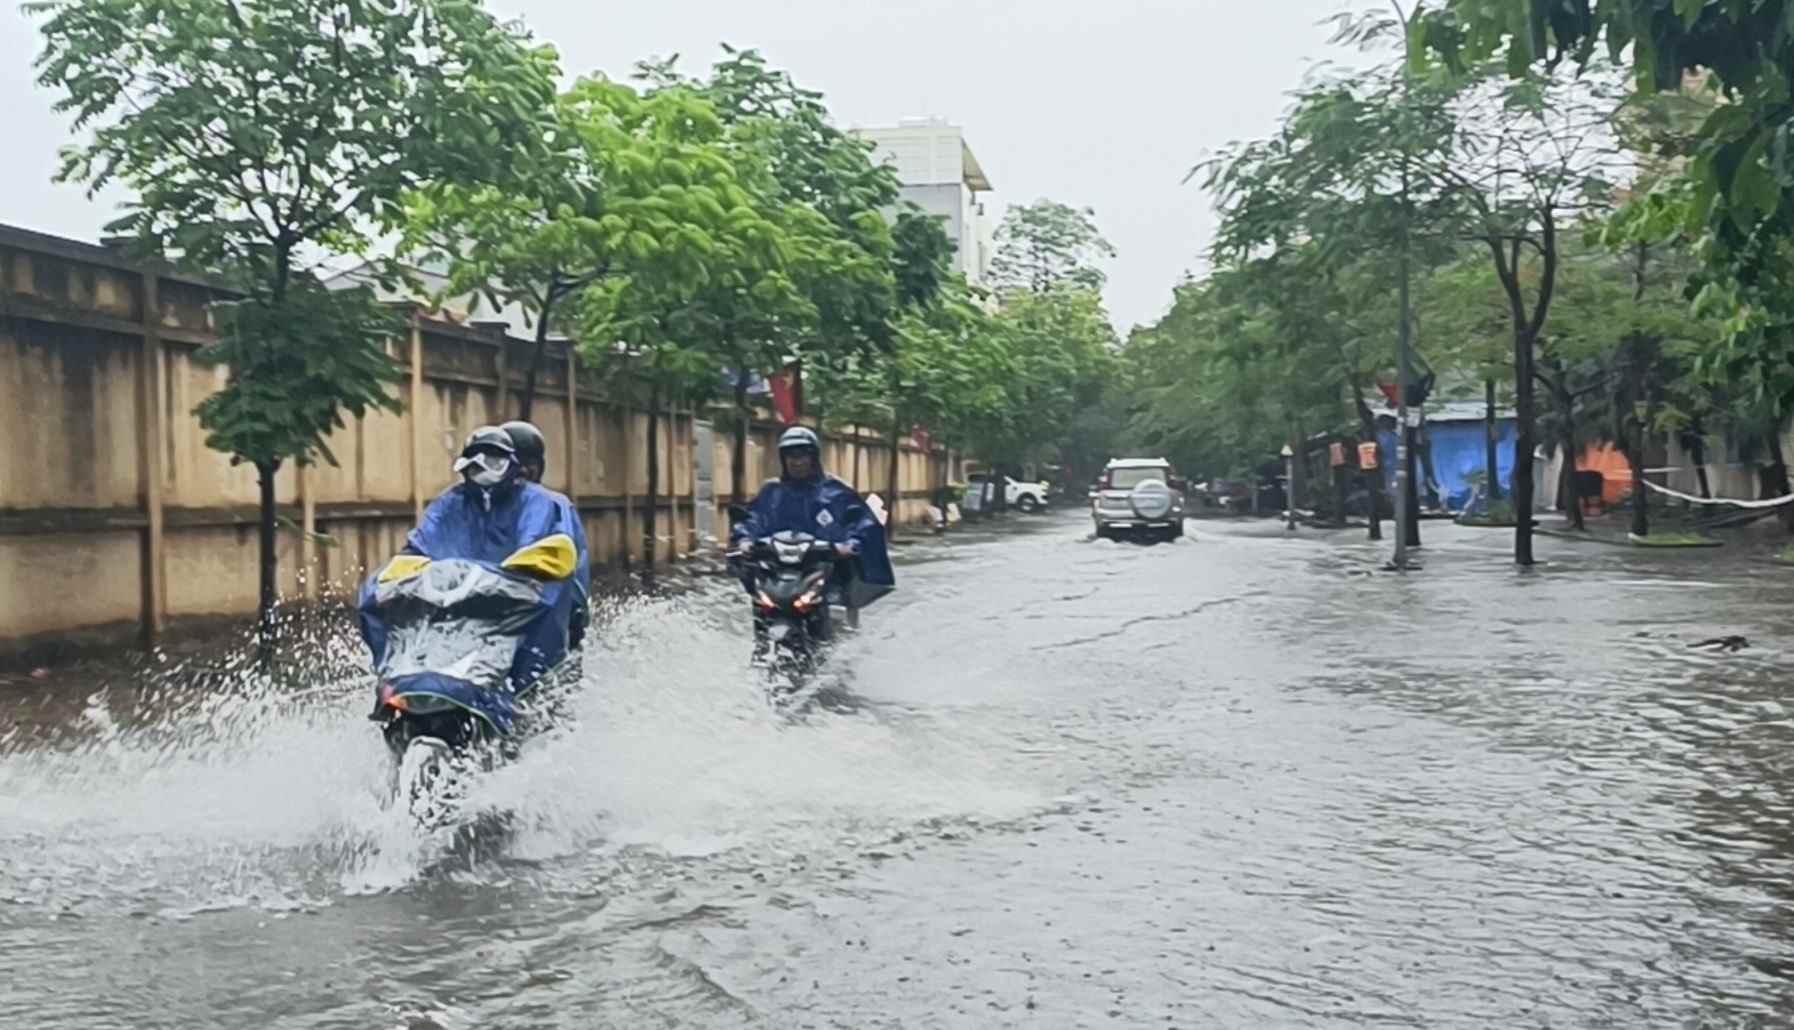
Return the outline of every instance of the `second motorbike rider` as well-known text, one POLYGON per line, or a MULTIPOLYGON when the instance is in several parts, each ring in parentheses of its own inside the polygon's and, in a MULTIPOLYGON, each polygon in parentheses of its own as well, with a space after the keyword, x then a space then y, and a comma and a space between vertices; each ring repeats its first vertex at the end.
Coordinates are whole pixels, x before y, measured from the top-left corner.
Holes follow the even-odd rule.
POLYGON ((884 527, 851 486, 823 470, 818 435, 806 426, 786 429, 778 443, 782 475, 764 485, 745 516, 731 531, 731 545, 738 553, 758 540, 786 530, 806 533, 834 545, 842 560, 836 563, 836 588, 842 592, 842 600, 852 609, 862 608, 895 588, 894 572, 889 556, 884 527))

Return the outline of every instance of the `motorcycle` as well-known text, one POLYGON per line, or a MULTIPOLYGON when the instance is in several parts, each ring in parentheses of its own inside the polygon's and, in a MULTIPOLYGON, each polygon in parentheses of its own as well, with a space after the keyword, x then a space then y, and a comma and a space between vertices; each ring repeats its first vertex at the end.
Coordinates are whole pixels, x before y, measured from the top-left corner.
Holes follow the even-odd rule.
POLYGON ((810 676, 816 672, 832 633, 831 584, 838 556, 833 545, 810 534, 787 530, 750 542, 744 553, 735 557, 736 570, 753 599, 755 645, 752 664, 766 670, 775 695, 787 696, 801 692, 810 676))
POLYGON ((377 698, 368 718, 378 724, 393 759, 388 797, 405 809, 422 829, 433 830, 457 822, 471 779, 513 757, 522 738, 540 723, 535 702, 565 654, 574 592, 566 582, 547 582, 504 565, 466 560, 433 561, 401 555, 365 587, 361 605, 364 631, 376 653, 377 698))

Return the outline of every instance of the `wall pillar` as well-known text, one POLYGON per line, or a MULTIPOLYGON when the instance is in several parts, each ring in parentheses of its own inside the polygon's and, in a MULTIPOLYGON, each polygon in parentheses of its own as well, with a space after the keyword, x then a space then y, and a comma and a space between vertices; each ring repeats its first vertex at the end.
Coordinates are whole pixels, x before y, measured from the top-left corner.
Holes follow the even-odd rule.
POLYGON ((566 345, 566 409, 564 419, 565 451, 564 465, 566 470, 564 493, 574 504, 577 510, 578 496, 578 478, 575 458, 578 453, 577 427, 578 421, 577 364, 574 344, 569 340, 566 345))
POLYGON ((146 520, 142 548, 142 597, 141 636, 147 646, 160 638, 167 608, 164 505, 164 475, 163 452, 167 438, 164 404, 167 368, 160 332, 159 272, 152 270, 142 273, 141 321, 143 326, 138 383, 138 430, 139 472, 142 484, 146 520))
POLYGON ((424 508, 421 468, 423 451, 421 419, 419 415, 424 386, 423 381, 422 332, 415 308, 411 316, 409 359, 410 376, 406 415, 409 426, 410 464, 410 490, 414 513, 414 522, 421 522, 424 508))
POLYGON ((620 431, 619 442, 621 488, 623 500, 620 546, 619 552, 624 568, 629 567, 633 550, 632 525, 633 521, 632 466, 631 458, 633 451, 631 444, 632 415, 628 405, 624 403, 617 407, 620 431))
POLYGON ((294 468, 296 485, 301 504, 300 553, 300 587, 302 596, 308 601, 317 601, 320 592, 316 544, 316 514, 315 491, 306 465, 299 465, 294 468))

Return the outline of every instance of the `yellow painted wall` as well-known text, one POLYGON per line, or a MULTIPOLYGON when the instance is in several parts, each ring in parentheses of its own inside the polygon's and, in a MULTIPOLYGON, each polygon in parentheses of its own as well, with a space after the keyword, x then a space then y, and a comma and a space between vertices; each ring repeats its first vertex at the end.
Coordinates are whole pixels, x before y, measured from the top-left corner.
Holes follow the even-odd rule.
MULTIPOLYGON (((156 303, 146 311, 150 277, 107 250, 0 227, 0 410, 35 428, 0 450, 0 651, 46 636, 146 620, 145 584, 154 567, 147 467, 160 460, 159 497, 166 524, 159 538, 166 618, 251 614, 258 598, 257 472, 209 448, 193 408, 226 382, 227 370, 197 360, 209 328, 214 286, 165 272, 154 277, 156 303), (155 390, 153 353, 160 352, 163 381, 155 390), (158 334, 157 350, 145 350, 147 329, 158 334)), ((412 397, 410 332, 393 341, 391 352, 407 371, 393 388, 404 412, 375 412, 332 433, 326 442, 336 461, 306 468, 303 480, 290 462, 275 477, 283 524, 297 524, 309 507, 326 542, 306 544, 290 529, 279 533, 279 585, 284 597, 351 596, 362 578, 400 548, 411 524, 414 489, 426 502, 454 483, 452 464, 470 430, 515 416, 530 347, 513 342, 507 356, 489 332, 422 321, 423 385, 412 397), (500 360, 504 360, 510 388, 500 397, 500 360)), ((596 566, 643 557, 648 416, 610 405, 584 377, 568 440, 566 355, 556 344, 543 364, 532 417, 549 442, 548 486, 566 491, 570 459, 596 566)), ((718 527, 732 495, 732 412, 677 410, 659 419, 659 503, 655 553, 662 562, 690 552, 694 543, 695 417, 712 422, 718 527)), ((889 450, 881 440, 829 432, 825 460, 832 473, 851 479, 853 454, 860 454, 860 491, 884 493, 889 450)), ((744 495, 749 498, 776 472, 777 424, 757 420, 749 436, 744 495)), ((926 458, 905 444, 903 490, 930 488, 926 458)), ((919 519, 924 501, 903 503, 901 518, 919 519)))

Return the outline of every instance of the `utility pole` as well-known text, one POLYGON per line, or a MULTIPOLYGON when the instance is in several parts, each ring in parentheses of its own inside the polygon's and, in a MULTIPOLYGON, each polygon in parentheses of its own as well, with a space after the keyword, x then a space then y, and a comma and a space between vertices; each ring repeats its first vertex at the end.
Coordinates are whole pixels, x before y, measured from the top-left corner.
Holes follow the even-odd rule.
POLYGON ((1410 296, 1407 204, 1408 198, 1408 168, 1404 154, 1402 177, 1402 220, 1399 293, 1401 322, 1398 336, 1397 445, 1395 516, 1396 526, 1393 566, 1397 571, 1406 571, 1408 567, 1408 548, 1414 513, 1409 506, 1409 491, 1412 487, 1412 442, 1408 420, 1408 392, 1411 379, 1410 296))
MULTIPOLYGON (((1412 381, 1410 204, 1411 176, 1407 137, 1403 132, 1401 168, 1399 286, 1400 323, 1398 336, 1397 433, 1396 494, 1395 503, 1396 537, 1392 568, 1404 573, 1409 567, 1408 546, 1419 544, 1412 428, 1409 423, 1408 400, 1412 381)), ((1412 58, 1412 43, 1408 16, 1396 0, 1390 0, 1403 26, 1405 55, 1403 70, 1403 113, 1405 121, 1408 111, 1410 73, 1408 65, 1412 58)))

